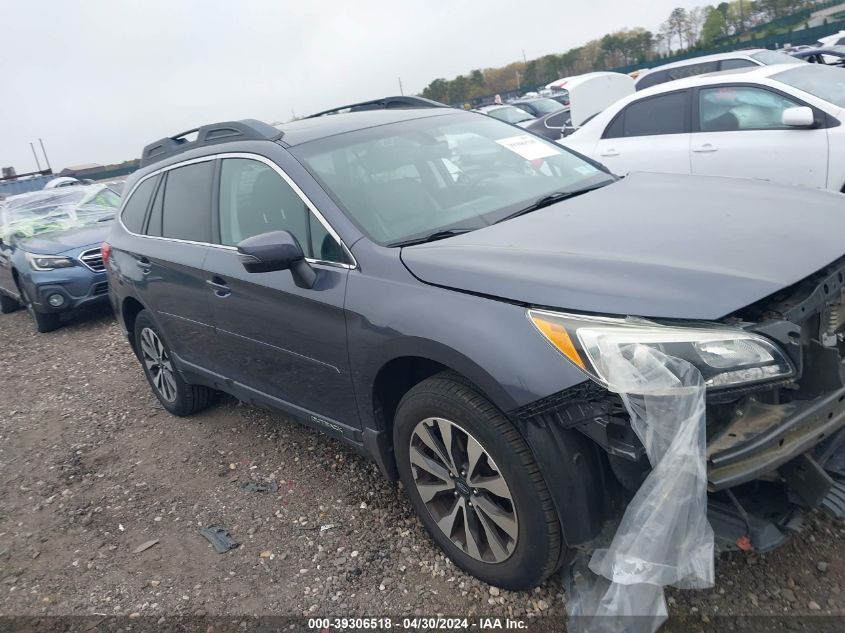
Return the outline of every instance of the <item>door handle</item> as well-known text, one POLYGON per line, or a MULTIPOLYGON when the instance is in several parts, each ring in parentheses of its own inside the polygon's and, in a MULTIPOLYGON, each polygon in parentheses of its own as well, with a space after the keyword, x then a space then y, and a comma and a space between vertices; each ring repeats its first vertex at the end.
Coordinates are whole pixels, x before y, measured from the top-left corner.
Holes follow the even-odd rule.
POLYGON ((218 276, 214 276, 212 279, 206 280, 206 284, 211 288, 215 295, 221 298, 227 297, 231 294, 231 290, 222 278, 218 276))
POLYGON ((692 151, 696 153, 712 153, 718 151, 719 148, 708 143, 699 146, 692 149, 692 151))
POLYGON ((151 269, 151 263, 149 259, 145 257, 142 257, 136 260, 136 264, 141 270, 142 274, 149 274, 151 269))
POLYGON ((614 149, 609 149, 604 152, 600 152, 599 156, 606 157, 612 157, 619 156, 619 152, 614 149))

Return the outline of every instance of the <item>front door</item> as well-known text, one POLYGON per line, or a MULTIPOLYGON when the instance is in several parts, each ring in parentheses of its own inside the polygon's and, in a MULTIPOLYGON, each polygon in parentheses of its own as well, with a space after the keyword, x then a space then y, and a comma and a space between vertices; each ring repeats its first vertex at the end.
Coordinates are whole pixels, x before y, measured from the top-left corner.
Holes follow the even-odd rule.
POLYGON ((205 262, 207 293, 212 305, 217 335, 215 371, 247 387, 290 405, 302 416, 325 428, 337 423, 350 427, 358 426, 348 364, 344 299, 349 266, 345 261, 339 244, 275 165, 264 158, 223 157, 220 169, 219 202, 219 241, 222 248, 210 249, 205 262), (239 261, 235 245, 248 237, 277 230, 287 230, 296 237, 318 274, 313 288, 298 288, 290 271, 248 273, 239 261))
POLYGON ((764 179, 783 184, 794 184, 823 188, 827 186, 828 161, 828 137, 826 129, 791 128, 782 124, 783 110, 803 105, 765 88, 746 86, 719 86, 698 90, 698 130, 692 134, 691 151, 692 173, 698 175, 729 176, 764 179))

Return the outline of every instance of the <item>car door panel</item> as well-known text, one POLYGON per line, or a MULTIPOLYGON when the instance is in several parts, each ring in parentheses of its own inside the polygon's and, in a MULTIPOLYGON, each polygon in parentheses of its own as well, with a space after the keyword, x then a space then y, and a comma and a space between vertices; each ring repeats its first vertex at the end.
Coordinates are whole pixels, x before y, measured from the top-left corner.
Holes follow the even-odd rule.
POLYGON ((348 367, 344 301, 349 265, 338 261, 337 265, 315 262, 344 256, 339 246, 291 178, 274 161, 255 155, 222 156, 218 179, 216 228, 221 246, 209 252, 205 265, 208 298, 211 302, 216 330, 216 345, 213 351, 214 371, 245 386, 307 411, 313 422, 327 427, 326 419, 349 426, 358 426, 357 417, 347 404, 354 399, 348 367), (247 238, 274 231, 288 231, 298 242, 317 273, 316 284, 310 288, 297 287, 290 270, 250 274, 240 262, 235 245, 247 238), (338 245, 337 249, 327 248, 331 243, 338 245))
POLYGON ((633 171, 647 171, 690 174, 689 144, 690 140, 690 91, 678 91, 648 97, 631 102, 612 120, 594 149, 594 157, 620 176, 633 171))
POLYGON ((828 168, 828 130, 822 126, 815 128, 791 128, 782 124, 783 110, 806 105, 780 93, 758 85, 724 84, 697 90, 695 111, 696 127, 691 136, 690 155, 692 174, 700 175, 742 177, 768 180, 780 183, 822 188, 827 186, 828 168))
POLYGON ((228 378, 317 415, 352 426, 357 426, 356 417, 348 405, 353 399, 348 367, 345 319, 343 306, 348 272, 346 268, 314 264, 318 274, 315 286, 309 290, 297 287, 290 272, 248 273, 238 259, 236 249, 211 249, 205 262, 206 278, 214 283, 204 290, 212 304, 216 331, 212 370, 228 378))

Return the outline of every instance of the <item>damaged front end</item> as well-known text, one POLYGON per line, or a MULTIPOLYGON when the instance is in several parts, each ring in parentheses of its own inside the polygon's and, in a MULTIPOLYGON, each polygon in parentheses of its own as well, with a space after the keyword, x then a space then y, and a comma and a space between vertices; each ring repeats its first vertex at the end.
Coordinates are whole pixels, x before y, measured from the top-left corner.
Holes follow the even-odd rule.
MULTIPOLYGON (((706 370, 706 444, 708 519, 714 530, 716 549, 768 550, 781 545, 800 524, 803 509, 823 507, 839 518, 845 516, 845 314, 845 258, 794 285, 724 318, 714 331, 741 331, 768 342, 788 358, 787 362, 750 364, 738 375, 749 379, 722 385, 716 371, 709 380, 706 370)), ((601 502, 595 501, 589 509, 578 509, 588 518, 566 535, 569 546, 591 550, 606 519, 617 519, 653 468, 640 439, 631 427, 630 416, 621 396, 602 382, 602 369, 589 351, 590 337, 580 336, 562 315, 554 315, 562 325, 556 332, 533 318, 540 331, 564 354, 597 379, 531 404, 512 413, 531 444, 547 453, 572 439, 572 433, 591 439, 599 454, 582 457, 602 474, 601 502)), ((682 358, 689 354, 666 336, 652 347, 682 358)), ((558 508, 564 512, 566 498, 558 498, 558 508)))

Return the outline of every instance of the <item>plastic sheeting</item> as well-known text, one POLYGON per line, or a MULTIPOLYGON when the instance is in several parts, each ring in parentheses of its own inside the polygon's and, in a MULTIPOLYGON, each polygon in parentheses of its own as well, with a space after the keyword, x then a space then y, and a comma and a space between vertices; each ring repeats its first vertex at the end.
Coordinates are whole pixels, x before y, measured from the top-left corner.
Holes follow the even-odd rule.
POLYGON ((102 219, 113 216, 120 204, 120 197, 108 187, 101 185, 77 186, 37 191, 10 197, 0 203, 0 237, 7 241, 14 236, 28 237, 54 231, 60 231, 81 227, 95 223, 102 219))
POLYGON ((653 468, 629 504, 609 547, 595 551, 587 564, 586 558, 576 559, 567 581, 567 610, 570 616, 569 630, 575 633, 601 633, 605 632, 650 633, 658 628, 667 617, 663 587, 694 588, 712 587, 714 580, 714 535, 707 519, 707 498, 705 388, 701 373, 687 361, 669 356, 654 348, 640 344, 617 345, 609 342, 601 355, 610 390, 620 394, 631 418, 632 427, 642 442, 653 468))

